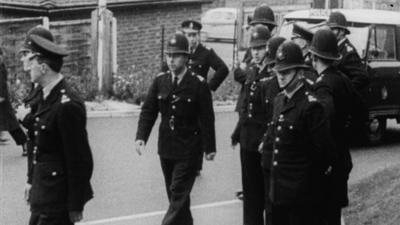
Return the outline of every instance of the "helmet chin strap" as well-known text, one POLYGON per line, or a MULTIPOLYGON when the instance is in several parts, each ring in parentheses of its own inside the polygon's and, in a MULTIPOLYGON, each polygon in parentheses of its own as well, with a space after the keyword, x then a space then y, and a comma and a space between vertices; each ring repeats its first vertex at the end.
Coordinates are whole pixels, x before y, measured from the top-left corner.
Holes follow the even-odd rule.
POLYGON ((281 88, 282 92, 283 90, 287 90, 290 87, 294 86, 298 83, 294 81, 298 81, 300 80, 296 78, 298 78, 298 72, 297 68, 295 74, 292 78, 285 86, 281 88))

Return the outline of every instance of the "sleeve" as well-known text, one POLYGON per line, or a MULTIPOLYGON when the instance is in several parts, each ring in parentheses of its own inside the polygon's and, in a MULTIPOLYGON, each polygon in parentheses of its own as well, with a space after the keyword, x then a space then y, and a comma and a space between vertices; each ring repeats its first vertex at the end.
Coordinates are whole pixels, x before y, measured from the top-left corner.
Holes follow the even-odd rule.
POLYGON ((314 85, 314 91, 317 97, 320 101, 324 107, 329 118, 333 119, 335 114, 335 108, 333 98, 333 94, 331 88, 323 81, 319 81, 321 82, 316 82, 314 85))
POLYGON ((369 79, 367 73, 366 67, 365 67, 357 53, 353 50, 343 55, 343 58, 338 66, 338 69, 348 76, 356 90, 361 90, 369 84, 369 79))
POLYGON ((159 110, 158 106, 158 102, 157 93, 158 93, 157 86, 157 79, 156 77, 150 87, 147 95, 143 105, 141 111, 139 118, 137 131, 136 136, 136 140, 143 140, 147 143, 148 137, 149 139, 150 134, 158 115, 159 110))
POLYGON ((209 60, 211 68, 213 68, 215 72, 213 76, 209 82, 209 86, 212 91, 215 91, 221 84, 228 75, 229 74, 229 70, 227 66, 221 58, 211 49, 210 52, 209 60))
POLYGON ((199 89, 199 93, 198 98, 199 99, 198 103, 199 121, 201 137, 203 148, 203 152, 208 153, 216 152, 215 124, 214 112, 211 93, 208 86, 206 82, 201 82, 199 89))
POLYGON ((234 71, 234 80, 239 83, 243 85, 245 82, 247 78, 247 74, 246 71, 243 70, 239 68, 236 68, 234 71))
POLYGON ((330 130, 329 118, 325 111, 324 107, 320 103, 316 102, 308 107, 305 114, 308 132, 307 132, 311 138, 311 142, 316 152, 316 162, 321 163, 324 170, 329 166, 332 165, 336 157, 334 142, 331 135, 330 130))
POLYGON ((93 170, 93 160, 86 129, 86 111, 83 104, 72 101, 63 104, 57 114, 57 121, 62 142, 68 186, 67 205, 69 211, 83 211, 84 205, 92 196, 90 185, 90 181, 93 170))

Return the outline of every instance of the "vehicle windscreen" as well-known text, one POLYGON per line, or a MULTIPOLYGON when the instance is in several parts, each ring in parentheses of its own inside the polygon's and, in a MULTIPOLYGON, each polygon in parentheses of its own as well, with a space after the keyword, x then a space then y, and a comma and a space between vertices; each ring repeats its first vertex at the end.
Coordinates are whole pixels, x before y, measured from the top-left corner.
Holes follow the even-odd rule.
MULTIPOLYGON (((282 25, 279 31, 279 36, 284 37, 290 41, 293 36, 292 32, 293 28, 293 24, 296 23, 308 29, 314 33, 320 29, 328 29, 327 25, 323 22, 317 20, 315 21, 292 20, 288 21, 285 21, 282 25)), ((365 27, 348 27, 351 33, 347 37, 354 46, 359 54, 362 58, 365 56, 366 52, 368 37, 369 27, 367 26, 365 27)))

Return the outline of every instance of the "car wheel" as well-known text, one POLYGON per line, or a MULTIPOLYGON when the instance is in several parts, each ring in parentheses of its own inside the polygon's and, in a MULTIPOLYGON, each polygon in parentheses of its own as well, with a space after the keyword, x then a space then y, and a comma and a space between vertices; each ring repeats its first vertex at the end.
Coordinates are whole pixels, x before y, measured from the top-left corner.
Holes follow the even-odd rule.
POLYGON ((386 118, 374 118, 369 121, 368 132, 368 139, 370 144, 375 145, 381 142, 383 138, 384 134, 386 130, 386 118))

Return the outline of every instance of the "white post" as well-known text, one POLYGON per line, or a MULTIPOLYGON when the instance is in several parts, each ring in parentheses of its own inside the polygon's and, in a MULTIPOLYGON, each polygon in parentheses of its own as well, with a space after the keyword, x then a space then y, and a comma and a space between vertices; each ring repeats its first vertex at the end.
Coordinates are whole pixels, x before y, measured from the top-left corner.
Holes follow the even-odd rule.
POLYGON ((118 67, 117 60, 117 21, 115 17, 113 17, 112 20, 112 55, 112 71, 113 75, 116 75, 118 67))
POLYGON ((102 91, 103 87, 103 64, 102 66, 103 58, 103 49, 104 31, 103 12, 104 9, 106 9, 106 0, 99 0, 98 6, 99 10, 98 11, 99 15, 98 20, 98 48, 97 65, 98 79, 99 77, 98 84, 99 91, 102 91))
POLYGON ((43 17, 42 22, 44 28, 49 29, 50 29, 49 22, 49 18, 47 17, 43 17))
POLYGON ((330 4, 330 0, 325 0, 325 9, 329 9, 330 4))

